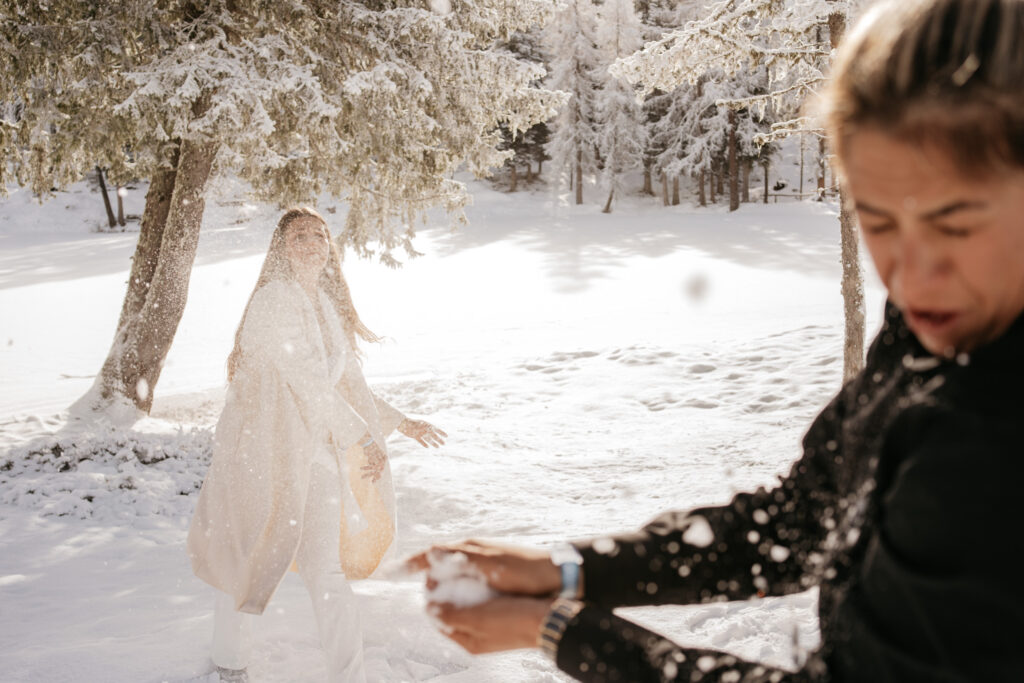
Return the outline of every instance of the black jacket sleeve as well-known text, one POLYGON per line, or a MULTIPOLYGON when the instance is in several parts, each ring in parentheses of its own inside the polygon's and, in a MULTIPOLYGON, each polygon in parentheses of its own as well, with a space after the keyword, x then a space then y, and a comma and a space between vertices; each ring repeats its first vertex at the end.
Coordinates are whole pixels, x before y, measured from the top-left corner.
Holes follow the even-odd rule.
POLYGON ((738 494, 725 506, 664 513, 637 532, 573 543, 583 557, 583 600, 608 607, 662 604, 688 604, 718 599, 737 600, 804 591, 817 583, 822 555, 817 550, 830 536, 831 507, 836 504, 839 471, 843 466, 837 428, 843 412, 843 394, 839 394, 816 419, 805 436, 803 455, 777 487, 738 494))
POLYGON ((601 608, 586 605, 568 624, 558 649, 556 663, 560 669, 580 681, 591 683, 660 683, 665 681, 721 683, 808 683, 817 680, 811 670, 806 668, 798 672, 789 672, 742 660, 725 653, 694 648, 683 648, 657 634, 601 608))

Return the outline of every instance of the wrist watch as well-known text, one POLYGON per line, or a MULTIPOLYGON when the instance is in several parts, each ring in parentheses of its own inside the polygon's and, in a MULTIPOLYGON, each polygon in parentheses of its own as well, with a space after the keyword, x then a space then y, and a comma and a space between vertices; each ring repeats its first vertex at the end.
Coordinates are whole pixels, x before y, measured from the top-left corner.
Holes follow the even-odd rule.
POLYGON ((561 586, 559 597, 574 599, 580 598, 581 588, 581 567, 584 559, 572 544, 564 543, 553 548, 550 555, 551 563, 558 567, 561 577, 561 586))

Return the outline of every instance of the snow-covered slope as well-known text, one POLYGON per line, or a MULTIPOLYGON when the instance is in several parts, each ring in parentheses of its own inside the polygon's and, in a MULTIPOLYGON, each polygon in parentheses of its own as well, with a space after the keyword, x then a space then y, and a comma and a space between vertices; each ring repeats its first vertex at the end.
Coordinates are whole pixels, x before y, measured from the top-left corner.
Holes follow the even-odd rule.
MULTIPOLYGON (((745 205, 736 213, 625 199, 610 216, 545 194, 501 194, 475 183, 470 226, 457 233, 427 228, 416 244, 426 254, 397 271, 350 258, 345 268, 361 315, 387 342, 369 352, 364 369, 372 384, 398 407, 442 426, 452 436, 444 449, 428 452, 400 438, 391 444, 399 508, 399 557, 436 542, 475 536, 538 544, 635 527, 662 509, 726 501, 733 491, 769 482, 795 459, 804 427, 840 384, 842 317, 836 207, 810 203, 745 205)), ((227 195, 209 203, 187 309, 158 388, 153 416, 127 431, 65 425, 60 412, 87 389, 111 342, 136 235, 91 232, 91 216, 103 216, 98 196, 79 186, 40 209, 16 194, 0 204, 0 642, 0 679, 7 681, 153 681, 208 680, 207 641, 212 624, 211 590, 190 574, 183 541, 223 393, 224 361, 278 212, 227 195)), ((499 682, 564 680, 535 652, 471 658, 437 634, 424 613, 421 583, 410 577, 359 582, 370 678, 377 681, 499 682)), ((711 646, 784 666, 817 641, 814 593, 765 602, 626 611, 687 643, 711 646)), ((306 590, 290 575, 257 627, 255 681, 320 681, 324 671, 306 590)), ((877 326, 882 300, 877 284, 869 285, 869 328, 877 326)))

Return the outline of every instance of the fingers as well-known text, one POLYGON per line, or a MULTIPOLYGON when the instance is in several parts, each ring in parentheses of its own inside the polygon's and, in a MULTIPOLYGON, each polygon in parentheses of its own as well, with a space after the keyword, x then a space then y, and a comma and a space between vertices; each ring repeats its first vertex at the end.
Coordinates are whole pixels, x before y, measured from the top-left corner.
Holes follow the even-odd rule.
POLYGON ((427 424, 427 433, 425 437, 434 447, 438 447, 444 444, 448 435, 442 430, 433 425, 427 424))
POLYGON ((403 424, 404 428, 399 430, 405 435, 416 440, 422 447, 439 447, 444 444, 447 437, 447 433, 431 424, 422 420, 406 420, 407 424, 403 424))
MULTIPOLYGON (((444 556, 463 551, 464 544, 451 544, 453 545, 436 546, 415 555, 405 560, 405 566, 409 572, 427 571, 431 568, 432 564, 440 561, 444 556)), ((436 588, 437 582, 429 576, 427 578, 427 585, 428 589, 436 588)))
POLYGON ((384 462, 382 460, 376 463, 371 462, 371 463, 361 467, 364 479, 369 479, 373 482, 379 481, 382 476, 384 468, 384 462))
POLYGON ((423 447, 439 447, 445 443, 444 439, 432 428, 421 435, 417 435, 415 438, 423 447))
POLYGON ((410 572, 424 571, 429 569, 430 564, 427 556, 430 551, 424 551, 409 558, 405 561, 405 565, 410 572))
POLYGON ((464 649, 471 654, 482 654, 486 652, 479 640, 475 635, 459 630, 452 630, 444 634, 450 639, 455 642, 464 649))
POLYGON ((440 632, 471 654, 481 654, 488 651, 476 633, 468 629, 465 624, 458 623, 456 614, 459 610, 448 603, 429 603, 428 611, 438 622, 440 632))

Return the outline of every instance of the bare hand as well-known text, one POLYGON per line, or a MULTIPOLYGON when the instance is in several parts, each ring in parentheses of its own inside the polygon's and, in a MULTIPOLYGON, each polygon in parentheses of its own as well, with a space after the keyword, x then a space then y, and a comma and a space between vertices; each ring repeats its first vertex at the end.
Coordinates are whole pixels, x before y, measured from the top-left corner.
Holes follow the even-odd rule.
POLYGON ((376 483, 382 476, 386 462, 386 457, 382 449, 378 446, 376 442, 373 442, 363 449, 367 459, 367 464, 362 465, 363 477, 376 483))
POLYGON ((448 435, 442 430, 425 421, 405 418, 397 427, 399 432, 408 437, 414 439, 424 447, 439 447, 445 443, 445 439, 448 435))
POLYGON ((558 569, 551 561, 548 551, 502 545, 484 541, 469 540, 461 543, 434 547, 407 560, 406 564, 411 571, 421 571, 429 569, 431 560, 443 558, 445 554, 464 553, 469 563, 475 566, 491 588, 499 592, 520 596, 553 596, 561 588, 561 577, 558 569))
POLYGON ((472 654, 479 654, 514 649, 536 647, 540 629, 553 599, 509 596, 503 595, 478 605, 459 607, 446 603, 431 603, 427 609, 445 625, 441 632, 472 654))

